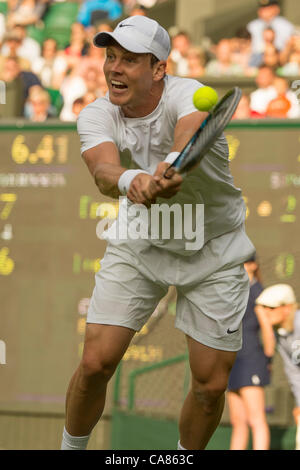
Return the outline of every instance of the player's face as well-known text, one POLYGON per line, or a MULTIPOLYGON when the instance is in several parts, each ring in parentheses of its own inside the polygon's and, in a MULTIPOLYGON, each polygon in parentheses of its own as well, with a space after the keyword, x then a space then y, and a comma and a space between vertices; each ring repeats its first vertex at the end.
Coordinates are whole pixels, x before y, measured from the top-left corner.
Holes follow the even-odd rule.
POLYGON ((126 116, 133 117, 140 117, 148 114, 149 106, 151 109, 152 95, 152 89, 157 77, 155 73, 157 67, 151 67, 151 60, 149 54, 138 54, 130 52, 117 45, 112 45, 107 48, 105 64, 104 65, 104 72, 108 87, 110 101, 115 105, 121 106, 126 116))

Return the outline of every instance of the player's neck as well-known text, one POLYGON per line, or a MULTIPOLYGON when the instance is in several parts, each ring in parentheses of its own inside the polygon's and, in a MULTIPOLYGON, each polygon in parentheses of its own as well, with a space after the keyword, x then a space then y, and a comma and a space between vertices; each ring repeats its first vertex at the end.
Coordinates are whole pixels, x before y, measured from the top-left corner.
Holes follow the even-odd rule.
POLYGON ((148 96, 145 96, 144 100, 139 103, 122 106, 122 110, 125 117, 134 118, 144 117, 150 115, 157 107, 159 103, 163 93, 164 87, 164 79, 162 81, 154 85, 150 92, 148 96))

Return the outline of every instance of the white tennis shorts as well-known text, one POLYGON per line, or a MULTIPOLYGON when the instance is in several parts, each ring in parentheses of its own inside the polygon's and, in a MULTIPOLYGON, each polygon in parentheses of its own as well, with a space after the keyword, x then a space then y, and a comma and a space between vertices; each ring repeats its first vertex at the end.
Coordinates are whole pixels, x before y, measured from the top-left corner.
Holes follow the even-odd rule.
POLYGON ((228 351, 238 351, 242 344, 242 331, 241 324, 247 305, 249 294, 249 280, 244 268, 243 263, 252 256, 255 250, 242 225, 238 229, 209 241, 200 251, 189 257, 180 256, 149 244, 143 241, 115 246, 109 244, 101 263, 101 267, 95 277, 96 282, 88 311, 87 322, 100 324, 117 325, 139 331, 148 320, 162 297, 166 294, 170 285, 176 286, 177 290, 176 327, 197 341, 212 348, 228 351))

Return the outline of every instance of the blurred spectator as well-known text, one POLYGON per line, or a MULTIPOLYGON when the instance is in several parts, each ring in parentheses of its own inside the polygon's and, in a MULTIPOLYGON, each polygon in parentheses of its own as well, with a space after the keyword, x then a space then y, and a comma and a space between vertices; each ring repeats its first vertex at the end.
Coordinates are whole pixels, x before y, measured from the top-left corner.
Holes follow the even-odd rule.
POLYGON ((167 74, 172 75, 176 75, 176 65, 174 61, 172 59, 170 55, 167 60, 167 74))
POLYGON ((88 91, 84 96, 83 98, 84 104, 84 106, 86 106, 91 103, 95 101, 98 97, 96 93, 88 91))
POLYGON ((24 25, 22 26, 35 25, 42 18, 47 8, 47 6, 50 2, 46 0, 21 0, 20 2, 16 2, 17 4, 15 8, 12 11, 10 10, 7 16, 7 28, 13 28, 17 25, 24 25))
POLYGON ((87 89, 84 78, 76 74, 74 70, 64 79, 60 88, 60 92, 62 96, 64 101, 64 105, 60 114, 60 119, 63 121, 71 121, 74 119, 72 111, 73 104, 75 100, 81 97, 86 93, 87 89))
POLYGON ((65 54, 71 57, 80 57, 86 53, 86 31, 84 27, 81 23, 76 22, 72 24, 71 29, 70 43, 64 50, 65 54))
POLYGON ((188 77, 195 78, 197 78, 203 76, 205 72, 205 54, 202 48, 203 47, 195 46, 194 47, 190 47, 187 53, 186 60, 187 58, 188 72, 188 77))
POLYGON ((267 27, 263 32, 263 42, 262 51, 258 53, 253 53, 250 58, 249 65, 253 67, 258 67, 264 63, 264 61, 263 57, 265 52, 269 46, 273 46, 276 50, 275 43, 275 34, 274 30, 270 27, 267 27))
POLYGON ((19 117, 23 115, 24 103, 25 102, 22 77, 20 73, 21 71, 20 67, 16 58, 8 58, 10 57, 4 59, 3 68, 0 77, 0 79, 4 81, 6 86, 6 102, 5 106, 0 106, 0 118, 12 118, 19 117))
POLYGON ((48 92, 41 87, 37 86, 33 86, 30 90, 26 105, 26 112, 27 116, 31 121, 36 122, 44 122, 49 118, 54 116, 51 113, 51 101, 48 92))
POLYGON ((279 70, 280 75, 287 76, 296 76, 300 75, 300 32, 290 38, 286 45, 284 49, 280 54, 280 60, 283 67, 279 70))
POLYGON ((98 71, 99 74, 103 74, 103 67, 105 59, 105 55, 106 53, 104 48, 96 48, 93 44, 89 44, 86 55, 82 57, 75 68, 75 72, 83 77, 84 77, 89 69, 93 68, 98 71))
POLYGON ((252 54, 259 54, 264 52, 264 45, 263 32, 267 27, 271 27, 275 33, 275 47, 280 51, 285 47, 286 43, 292 35, 294 31, 294 25, 280 15, 280 9, 279 2, 275 0, 259 0, 258 18, 250 22, 247 26, 252 38, 252 54))
POLYGON ((250 293, 245 315, 242 322, 243 344, 242 348, 238 353, 229 377, 227 398, 232 426, 230 450, 247 450, 250 428, 252 433, 253 450, 268 450, 270 446, 270 434, 265 411, 265 388, 270 382, 270 371, 269 366, 275 351, 275 338, 271 325, 255 313, 255 301, 263 290, 259 273, 259 268, 255 256, 247 261, 244 265, 249 277, 250 285, 250 293))
POLYGON ((98 70, 93 67, 90 67, 87 71, 84 76, 86 88, 86 92, 93 93, 96 97, 102 96, 100 92, 100 89, 99 74, 98 70))
MULTIPOLYGON (((76 69, 76 73, 84 77, 88 69, 93 68, 99 72, 99 75, 103 75, 103 67, 106 55, 106 52, 104 48, 99 48, 94 46, 91 38, 85 50, 85 54, 80 60, 77 65, 76 69)), ((94 37, 96 33, 101 32, 111 32, 113 29, 109 23, 101 23, 95 28, 95 32, 94 37)))
POLYGON ((277 344, 277 348, 283 361, 285 372, 295 400, 295 406, 293 410, 293 414, 297 428, 296 441, 296 450, 300 450, 300 364, 299 357, 300 319, 300 312, 294 291, 290 285, 286 284, 277 284, 271 286, 264 290, 256 300, 256 312, 262 319, 270 324, 274 329, 277 344))
POLYGON ((259 68, 258 74, 256 78, 256 82, 258 89, 251 94, 251 109, 261 114, 266 115, 268 110, 268 117, 275 117, 276 112, 282 115, 286 113, 286 117, 291 118, 297 118, 300 114, 298 98, 294 92, 289 89, 288 83, 284 78, 276 77, 276 76, 272 68, 264 65, 259 68), (276 99, 269 110, 268 107, 271 101, 276 99), (290 103, 291 107, 288 107, 288 100, 290 103))
POLYGON ((98 68, 91 67, 86 70, 85 75, 78 75, 78 71, 74 68, 70 75, 65 78, 60 89, 61 95, 63 96, 64 104, 60 117, 63 121, 73 120, 74 118, 72 111, 73 104, 75 100, 84 96, 88 93, 92 93, 96 97, 104 96, 107 90, 104 74, 99 72, 98 68))
MULTIPOLYGON (((26 27, 18 25, 11 30, 10 34, 14 35, 17 38, 19 38, 19 45, 17 51, 17 56, 27 60, 33 65, 34 62, 39 56, 40 58, 41 50, 39 43, 33 39, 26 36, 26 27)), ((10 54, 9 49, 9 44, 4 44, 1 51, 1 55, 7 56, 10 54)))
POLYGON ((236 33, 235 37, 230 40, 231 46, 231 58, 233 63, 237 64, 244 70, 244 74, 248 76, 253 75, 256 71, 251 70, 251 66, 250 62, 251 56, 251 36, 249 32, 246 28, 240 28, 236 33))
POLYGON ((2 64, 5 57, 12 57, 17 58, 20 66, 22 70, 31 70, 31 62, 26 59, 19 57, 18 52, 19 49, 21 44, 21 40, 19 36, 20 35, 16 35, 13 31, 11 32, 7 32, 4 37, 3 44, 3 48, 6 52, 6 54, 3 54, 0 58, 0 68, 2 68, 2 64))
POLYGON ((231 47, 231 41, 228 39, 222 39, 217 45, 215 49, 216 59, 212 60, 207 64, 205 73, 210 76, 220 77, 221 76, 243 76, 244 72, 242 66, 238 64, 233 62, 231 47))
MULTIPOLYGON (((86 40, 86 46, 88 49, 88 45, 92 43, 93 43, 93 39, 94 37, 97 33, 97 29, 96 25, 90 25, 89 27, 85 28, 86 40)), ((98 24, 102 24, 104 23, 100 23, 98 24)))
POLYGON ((181 76, 187 76, 189 72, 187 57, 188 52, 191 46, 192 46, 190 38, 188 34, 183 31, 179 31, 176 35, 172 37, 172 48, 170 58, 173 62, 175 66, 175 74, 181 76))
POLYGON ((1 12, 0 15, 0 46, 2 42, 6 31, 6 24, 5 17, 1 12))
POLYGON ((288 63, 278 69, 278 74, 279 74, 283 76, 299 76, 300 74, 300 52, 295 52, 290 55, 288 63))
MULTIPOLYGON (((140 8, 144 10, 147 14, 147 9, 151 8, 157 3, 162 0, 139 0, 138 3, 134 0, 123 0, 122 3, 124 8, 124 12, 126 16, 132 16, 137 13, 133 13, 132 13, 134 9, 140 8)), ((142 13, 138 13, 139 14, 144 14, 142 13)))
POLYGON ((122 14, 122 6, 118 0, 85 0, 82 4, 79 11, 77 19, 78 22, 83 24, 86 27, 96 23, 107 19, 112 21, 116 20, 120 18, 122 14))
POLYGON ((113 29, 112 25, 108 22, 103 22, 105 23, 99 23, 96 28, 96 33, 101 32, 112 32, 113 30, 113 29))
POLYGON ((257 90, 251 93, 251 110, 263 115, 265 115, 269 102, 276 97, 276 91, 274 85, 275 74, 272 68, 262 65, 259 69, 256 79, 256 83, 258 88, 257 90))
POLYGON ((88 91, 85 95, 77 99, 73 102, 72 109, 72 113, 73 115, 71 119, 70 117, 70 120, 75 121, 77 120, 79 114, 83 108, 97 99, 97 96, 93 93, 88 91))
POLYGON ((81 98, 77 98, 73 103, 72 108, 72 115, 73 113, 72 121, 77 120, 78 117, 80 113, 85 106, 84 98, 83 97, 79 97, 81 98))
POLYGON ((19 63, 18 59, 13 57, 7 57, 4 62, 2 74, 2 79, 6 82, 10 82, 17 78, 21 79, 24 101, 27 99, 29 91, 32 86, 37 85, 42 86, 40 81, 38 77, 34 73, 27 71, 22 70, 19 63))
POLYGON ((43 44, 42 49, 42 56, 35 60, 33 64, 32 71, 40 78, 41 82, 44 87, 49 88, 59 89, 66 72, 68 66, 66 60, 62 56, 57 54, 57 42, 53 39, 46 39, 43 44))
POLYGON ((232 119, 244 119, 261 118, 265 116, 261 114, 260 114, 255 111, 251 110, 250 103, 250 95, 246 94, 243 94, 240 101, 235 113, 232 119))
POLYGON ((262 63, 267 66, 271 67, 276 73, 280 65, 280 57, 279 52, 275 47, 274 45, 270 44, 269 43, 266 47, 265 51, 262 58, 262 63))
POLYGON ((288 82, 285 78, 281 77, 275 77, 274 82, 274 87, 276 91, 277 95, 274 99, 269 102, 266 112, 266 116, 272 118, 298 118, 300 115, 299 103, 296 95, 289 88, 288 82))
POLYGON ((133 6, 133 7, 130 11, 129 15, 132 16, 136 16, 138 15, 143 16, 147 16, 147 10, 143 5, 137 4, 133 6))

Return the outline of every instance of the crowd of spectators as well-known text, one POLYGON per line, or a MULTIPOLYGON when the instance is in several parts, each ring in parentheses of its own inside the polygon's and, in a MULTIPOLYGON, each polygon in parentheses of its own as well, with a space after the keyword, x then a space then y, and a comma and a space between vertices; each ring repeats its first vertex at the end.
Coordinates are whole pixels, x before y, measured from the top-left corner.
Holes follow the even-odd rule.
MULTIPOLYGON (((7 105, 0 108, 0 118, 6 118, 23 116, 34 121, 42 121, 51 117, 58 117, 64 121, 75 121, 81 109, 89 103, 105 94, 107 90, 102 68, 105 58, 105 51, 94 46, 92 42, 93 36, 99 31, 112 31, 115 24, 123 18, 130 15, 148 15, 154 5, 165 0, 140 0, 138 5, 135 0, 100 0, 78 1, 78 18, 70 27, 70 42, 65 48, 59 48, 55 37, 46 37, 41 44, 28 33, 28 27, 40 24, 53 3, 64 3, 58 0, 7 0, 7 14, 0 13, 0 79, 6 82, 7 98, 7 105)), ((194 44, 187 32, 171 29, 172 49, 168 63, 168 73, 180 76, 197 78, 209 84, 209 78, 235 77, 237 81, 244 76, 256 81, 257 90, 248 95, 244 95, 234 118, 241 119, 269 117, 276 118, 300 118, 300 108, 297 96, 290 88, 290 82, 300 75, 300 31, 281 15, 278 2, 271 0, 260 0, 256 19, 238 29, 234 37, 222 39, 215 45, 207 37, 199 44, 194 44)))

